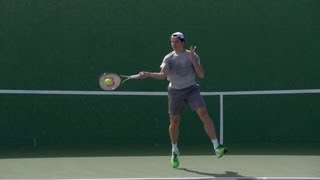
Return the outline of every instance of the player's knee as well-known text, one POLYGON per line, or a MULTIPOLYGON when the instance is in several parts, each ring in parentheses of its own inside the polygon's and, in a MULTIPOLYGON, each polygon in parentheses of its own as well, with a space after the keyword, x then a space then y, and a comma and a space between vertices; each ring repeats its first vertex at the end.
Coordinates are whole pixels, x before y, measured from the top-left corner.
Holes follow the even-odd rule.
POLYGON ((178 126, 180 122, 180 117, 178 116, 171 116, 170 119, 170 125, 173 126, 178 126))

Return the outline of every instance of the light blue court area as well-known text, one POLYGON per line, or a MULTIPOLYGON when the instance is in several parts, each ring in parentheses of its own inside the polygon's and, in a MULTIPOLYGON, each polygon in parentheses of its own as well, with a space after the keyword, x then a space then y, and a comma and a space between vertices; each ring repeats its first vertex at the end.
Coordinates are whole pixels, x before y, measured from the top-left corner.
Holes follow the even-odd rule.
POLYGON ((302 146, 266 144, 262 145, 229 145, 230 153, 219 159, 211 154, 211 150, 209 146, 181 146, 180 167, 176 169, 170 168, 170 149, 165 146, 150 147, 146 146, 119 146, 97 147, 90 146, 74 147, 54 147, 30 148, 26 147, 14 148, 1 148, 0 163, 0 179, 93 179, 104 179, 108 180, 123 179, 189 179, 262 179, 320 179, 320 145, 311 144, 302 146))

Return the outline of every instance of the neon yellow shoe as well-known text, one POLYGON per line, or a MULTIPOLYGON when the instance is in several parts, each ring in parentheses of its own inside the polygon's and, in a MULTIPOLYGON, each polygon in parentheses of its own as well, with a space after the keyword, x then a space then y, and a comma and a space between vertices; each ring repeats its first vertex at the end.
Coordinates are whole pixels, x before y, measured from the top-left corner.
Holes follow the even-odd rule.
POLYGON ((218 158, 222 157, 225 153, 227 153, 228 150, 224 147, 221 145, 219 145, 215 150, 215 152, 218 158))
POLYGON ((179 152, 172 152, 171 163, 172 167, 174 168, 178 168, 179 166, 179 158, 178 160, 179 156, 179 152))

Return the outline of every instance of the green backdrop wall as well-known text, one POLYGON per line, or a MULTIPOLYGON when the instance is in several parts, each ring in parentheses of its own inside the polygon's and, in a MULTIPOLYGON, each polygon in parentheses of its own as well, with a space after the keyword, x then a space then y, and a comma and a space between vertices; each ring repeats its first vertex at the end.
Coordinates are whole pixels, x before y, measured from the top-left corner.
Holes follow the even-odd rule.
MULTIPOLYGON (((198 80, 203 91, 277 90, 282 89, 319 89, 320 29, 320 1, 314 0, 187 0, 163 0, 159 1, 141 0, 78 0, 74 1, 62 0, 0 0, 0 89, 74 90, 98 90, 97 79, 100 73, 107 71, 128 74, 136 73, 142 70, 158 71, 162 59, 170 50, 169 36, 176 31, 185 33, 187 46, 195 43, 202 63, 206 70, 206 78, 198 80)), ((38 144, 97 144, 120 143, 169 143, 168 135, 167 98, 150 96, 79 96, 57 95, 18 95, 0 94, 0 145, 38 144)), ((320 134, 317 130, 319 123, 320 94, 311 95, 273 95, 251 96, 231 96, 225 98, 225 142, 319 142, 320 134)), ((209 143, 200 122, 194 113, 187 108, 183 116, 181 131, 181 143, 209 143)), ((148 79, 144 81, 132 81, 119 88, 120 91, 166 91, 167 82, 148 79)), ((207 96, 206 101, 219 133, 219 97, 207 96)))

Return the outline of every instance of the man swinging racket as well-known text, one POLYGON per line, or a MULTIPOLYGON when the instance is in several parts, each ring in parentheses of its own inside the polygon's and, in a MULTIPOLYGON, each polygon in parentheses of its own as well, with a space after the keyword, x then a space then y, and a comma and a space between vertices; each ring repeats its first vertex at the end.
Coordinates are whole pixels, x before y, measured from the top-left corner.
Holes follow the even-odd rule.
POLYGON ((179 152, 177 144, 178 144, 180 117, 185 105, 186 103, 196 112, 203 123, 205 131, 213 143, 214 150, 218 158, 222 157, 227 152, 226 148, 219 144, 215 131, 214 125, 208 113, 205 102, 196 83, 196 75, 200 78, 204 78, 205 74, 203 67, 200 64, 200 57, 195 53, 196 47, 192 45, 189 50, 184 49, 185 40, 184 35, 180 32, 174 32, 170 38, 173 51, 164 57, 163 61, 160 67, 161 68, 160 72, 149 72, 143 71, 139 73, 141 79, 148 78, 152 78, 160 80, 166 79, 170 82, 168 88, 168 108, 170 120, 169 133, 172 145, 172 151, 171 164, 173 168, 177 168, 179 165, 179 152))

